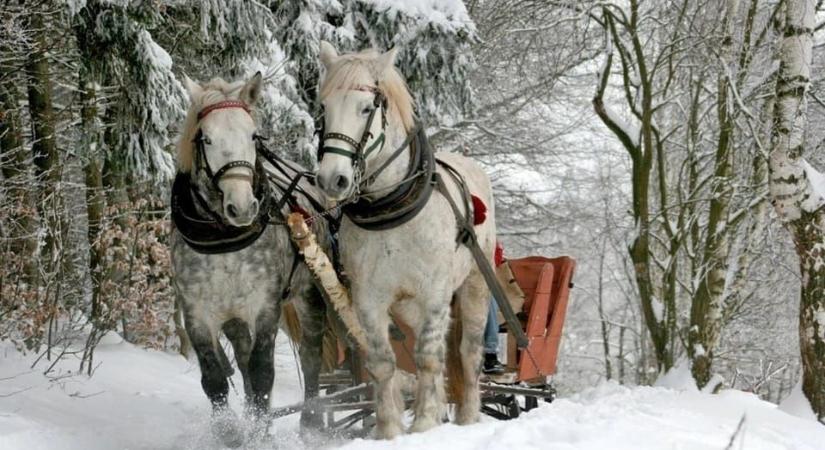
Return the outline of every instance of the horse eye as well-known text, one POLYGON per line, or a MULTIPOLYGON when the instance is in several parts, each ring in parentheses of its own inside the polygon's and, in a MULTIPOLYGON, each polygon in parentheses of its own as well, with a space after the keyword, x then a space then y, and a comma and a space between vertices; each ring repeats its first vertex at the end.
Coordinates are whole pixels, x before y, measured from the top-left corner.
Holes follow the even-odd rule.
POLYGON ((213 144, 212 143, 211 139, 207 136, 206 135, 202 135, 201 140, 204 144, 209 145, 213 144))
POLYGON ((370 106, 368 107, 367 107, 362 110, 362 114, 365 115, 369 115, 374 109, 374 107, 370 106))

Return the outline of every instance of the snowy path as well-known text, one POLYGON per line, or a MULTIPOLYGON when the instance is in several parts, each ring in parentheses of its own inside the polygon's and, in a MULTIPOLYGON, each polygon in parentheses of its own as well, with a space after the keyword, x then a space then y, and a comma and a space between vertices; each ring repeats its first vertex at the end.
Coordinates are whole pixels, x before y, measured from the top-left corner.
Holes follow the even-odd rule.
MULTIPOLYGON (((469 427, 444 425, 428 433, 404 436, 391 442, 358 440, 303 443, 297 435, 297 416, 276 421, 271 443, 257 447, 286 449, 342 446, 348 449, 564 449, 725 449, 744 413, 747 420, 732 449, 772 449, 825 450, 825 426, 791 416, 749 394, 730 390, 715 396, 648 387, 630 388, 607 384, 542 407, 513 422, 488 421, 469 427)), ((98 368, 94 378, 66 377, 50 380, 40 374, 46 366, 41 362, 34 371, 29 368, 33 357, 21 355, 8 346, 0 347, 0 450, 71 449, 218 449, 208 433, 208 403, 201 390, 197 366, 176 355, 142 350, 110 338, 97 351, 98 368)), ((286 404, 299 400, 303 396, 290 346, 279 338, 273 405, 286 404)), ((78 368, 74 359, 57 366, 64 372, 78 368)), ((232 395, 235 408, 240 411, 238 396, 232 395)))

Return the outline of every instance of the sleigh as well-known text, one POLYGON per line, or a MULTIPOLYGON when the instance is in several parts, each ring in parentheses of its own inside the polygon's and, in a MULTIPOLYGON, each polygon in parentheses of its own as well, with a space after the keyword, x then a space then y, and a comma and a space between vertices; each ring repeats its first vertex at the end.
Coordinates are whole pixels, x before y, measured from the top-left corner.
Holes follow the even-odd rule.
MULTIPOLYGON (((507 299, 514 311, 528 342, 524 349, 518 349, 513 331, 503 324, 499 332, 506 333, 506 373, 495 377, 482 377, 480 388, 482 395, 482 412, 497 419, 505 420, 518 417, 521 413, 537 407, 540 401, 552 402, 556 394, 551 378, 556 372, 563 327, 576 261, 566 256, 554 258, 532 256, 509 260, 498 268, 496 275, 501 285, 505 286, 507 299)), ((324 413, 324 427, 339 432, 352 429, 354 435, 368 431, 374 422, 374 406, 369 376, 364 366, 364 355, 348 339, 339 337, 334 344, 338 349, 338 357, 331 368, 320 376, 320 396, 307 402, 274 409, 273 418, 308 409, 324 413), (361 423, 360 431, 355 431, 354 425, 361 423)), ((415 368, 414 360, 415 336, 411 329, 398 319, 390 327, 391 344, 395 353, 399 376, 398 380, 408 385, 405 394, 407 406, 412 405, 415 368)))

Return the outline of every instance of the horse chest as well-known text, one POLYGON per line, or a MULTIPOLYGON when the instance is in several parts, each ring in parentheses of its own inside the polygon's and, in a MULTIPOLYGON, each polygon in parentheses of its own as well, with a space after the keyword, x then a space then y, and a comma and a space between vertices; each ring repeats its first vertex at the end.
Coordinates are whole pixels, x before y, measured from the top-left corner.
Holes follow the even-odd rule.
POLYGON ((217 322, 236 317, 244 319, 255 316, 262 308, 274 302, 283 277, 286 254, 276 252, 277 247, 271 236, 264 235, 252 247, 236 252, 214 255, 205 255, 194 252, 179 239, 172 246, 172 256, 176 287, 184 302, 184 306, 193 314, 217 322))

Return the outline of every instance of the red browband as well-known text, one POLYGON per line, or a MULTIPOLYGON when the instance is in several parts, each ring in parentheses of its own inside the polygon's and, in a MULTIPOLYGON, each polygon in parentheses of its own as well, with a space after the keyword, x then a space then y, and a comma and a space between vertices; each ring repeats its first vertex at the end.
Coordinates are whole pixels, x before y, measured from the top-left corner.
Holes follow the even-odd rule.
POLYGON ((351 89, 361 91, 374 93, 376 94, 380 92, 380 90, 377 86, 363 85, 358 85, 354 87, 351 89))
POLYGON ((205 107, 199 112, 197 117, 199 122, 201 120, 213 111, 220 109, 235 108, 240 108, 244 110, 251 115, 250 107, 244 102, 239 100, 227 100, 210 105, 205 107))

